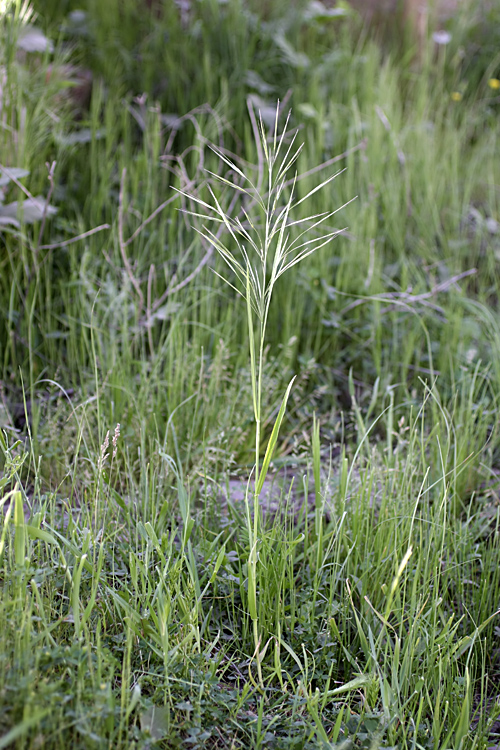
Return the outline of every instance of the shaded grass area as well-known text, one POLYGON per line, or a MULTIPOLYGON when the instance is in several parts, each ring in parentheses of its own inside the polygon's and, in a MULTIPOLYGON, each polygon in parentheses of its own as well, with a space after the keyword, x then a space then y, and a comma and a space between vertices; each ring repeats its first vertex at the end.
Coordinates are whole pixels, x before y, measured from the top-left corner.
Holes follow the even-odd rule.
MULTIPOLYGON (((137 2, 88 3, 83 14, 71 3, 45 2, 33 20, 15 2, 3 19, 0 161, 4 168, 0 260, 0 393, 1 461, 0 747, 250 747, 483 748, 494 741, 498 686, 498 399, 500 374, 497 266, 500 242, 497 78, 500 61, 477 52, 479 20, 454 28, 451 43, 421 59, 396 60, 367 37, 354 15, 333 16, 315 6, 200 2, 151 11, 137 2), (339 169, 346 167, 296 218, 331 211, 359 196, 328 221, 327 230, 348 229, 277 282, 269 312, 262 378, 262 455, 270 436, 287 382, 296 374, 274 464, 295 476, 293 489, 282 493, 282 509, 254 524, 231 494, 231 475, 249 481, 255 437, 245 306, 212 270, 224 274, 223 264, 203 237, 190 195, 209 202, 211 188, 224 211, 235 216, 249 205, 223 182, 239 176, 212 152, 211 143, 256 185, 262 177, 256 122, 259 109, 267 126, 274 120, 278 98, 305 145, 298 160, 297 198, 303 197, 339 169), (53 41, 54 50, 26 51, 20 42, 29 19, 53 41), (92 71, 92 88, 82 101, 77 70, 92 71), (43 196, 20 215, 9 204, 26 196, 43 196), (255 647, 255 605, 260 641, 255 647)), ((485 50, 495 48, 489 37, 480 37, 485 50)))

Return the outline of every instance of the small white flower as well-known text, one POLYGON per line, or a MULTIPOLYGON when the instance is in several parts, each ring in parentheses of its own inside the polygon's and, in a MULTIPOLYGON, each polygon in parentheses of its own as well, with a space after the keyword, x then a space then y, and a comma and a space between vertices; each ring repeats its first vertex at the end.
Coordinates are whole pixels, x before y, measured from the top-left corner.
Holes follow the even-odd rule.
POLYGON ((499 232, 500 228, 500 223, 497 221, 492 217, 488 217, 485 222, 486 229, 487 229, 490 234, 496 234, 499 232))
POLYGON ((439 30, 441 31, 434 32, 432 36, 434 42, 439 45, 446 45, 450 42, 452 37, 450 33, 444 30, 439 30))

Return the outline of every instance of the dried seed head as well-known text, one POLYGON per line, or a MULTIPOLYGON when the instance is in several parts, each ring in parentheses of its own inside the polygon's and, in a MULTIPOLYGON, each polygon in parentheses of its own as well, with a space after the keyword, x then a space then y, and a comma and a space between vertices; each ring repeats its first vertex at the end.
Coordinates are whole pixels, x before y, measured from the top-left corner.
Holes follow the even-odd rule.
POLYGON ((120 435, 120 423, 117 423, 112 441, 113 449, 112 457, 113 459, 116 457, 117 451, 117 442, 120 435))
POLYGON ((100 456, 98 462, 98 470, 101 471, 104 463, 109 454, 106 453, 109 446, 109 429, 106 434, 105 439, 101 447, 100 456))
POLYGON ((108 430, 104 441, 101 447, 101 457, 104 457, 104 455, 109 446, 109 430, 108 430))

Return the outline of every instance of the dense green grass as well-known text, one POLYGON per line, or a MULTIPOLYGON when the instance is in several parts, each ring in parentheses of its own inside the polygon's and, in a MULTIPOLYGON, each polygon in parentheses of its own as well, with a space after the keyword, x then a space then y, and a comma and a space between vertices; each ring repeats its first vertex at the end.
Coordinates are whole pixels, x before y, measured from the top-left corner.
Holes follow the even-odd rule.
POLYGON ((0 507, 0 748, 112 747, 329 748, 484 748, 494 744, 498 686, 498 494, 500 361, 499 280, 500 234, 498 132, 500 58, 494 56, 498 11, 457 21, 450 43, 416 61, 411 49, 401 58, 373 42, 353 15, 313 17, 305 4, 196 2, 184 16, 173 2, 155 14, 135 0, 86 3, 84 16, 73 2, 43 0, 33 21, 54 43, 53 51, 24 52, 18 47, 28 19, 18 1, 1 18, 2 87, 0 165, 30 173, 4 173, 4 203, 42 195, 35 220, 0 225, 0 507), (261 500, 279 508, 253 517, 252 470, 256 438, 245 303, 217 275, 231 273, 200 232, 204 221, 187 213, 216 196, 223 212, 257 222, 257 211, 222 180, 239 181, 242 173, 261 188, 263 158, 256 128, 258 110, 271 126, 278 98, 303 149, 298 159, 298 200, 343 167, 345 171, 295 210, 297 220, 346 205, 320 232, 348 229, 276 281, 261 362, 258 445, 262 462, 288 382, 296 375, 261 500), (68 64, 92 71, 92 94, 76 108, 68 64), (210 144, 235 163, 232 172, 210 144))

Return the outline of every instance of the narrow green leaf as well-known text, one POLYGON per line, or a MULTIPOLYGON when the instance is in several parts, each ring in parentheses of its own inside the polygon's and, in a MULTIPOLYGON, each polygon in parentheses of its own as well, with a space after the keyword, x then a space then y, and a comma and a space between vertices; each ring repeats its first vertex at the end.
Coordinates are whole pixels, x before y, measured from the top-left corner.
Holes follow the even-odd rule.
POLYGON ((255 491, 256 496, 260 496, 262 489, 275 448, 279 433, 280 428, 285 414, 287 403, 295 377, 294 375, 288 386, 285 394, 269 440, 264 459, 255 491))
POLYGON ((16 491, 14 495, 14 514, 15 536, 14 548, 15 558, 15 563, 17 568, 21 568, 24 566, 25 552, 25 521, 22 495, 20 491, 16 491))
POLYGON ((338 695, 347 692, 351 692, 360 688, 370 683, 372 679, 370 676, 362 675, 351 680, 343 685, 336 688, 328 691, 328 695, 331 696, 338 695))
POLYGON ((79 639, 81 634, 80 607, 80 587, 82 571, 87 555, 83 554, 81 558, 78 566, 74 574, 72 594, 71 598, 76 639, 79 639))
POLYGON ((104 545, 101 544, 98 557, 97 570, 93 578, 91 595, 83 614, 81 621, 82 628, 89 620, 93 610, 97 594, 100 584, 100 576, 102 571, 104 560, 104 545))
POLYGON ((0 565, 3 558, 3 554, 5 546, 5 541, 9 525, 13 507, 13 499, 8 508, 3 520, 3 524, 2 533, 0 539, 0 565))
POLYGON ((220 568, 224 559, 226 552, 225 543, 221 548, 217 557, 213 572, 210 578, 210 583, 213 583, 215 581, 218 571, 220 568))
POLYGON ((331 736, 331 740, 334 744, 336 742, 340 734, 342 722, 345 706, 345 704, 342 704, 335 723, 331 736))
POLYGON ((25 528, 28 535, 31 539, 39 539, 49 544, 56 544, 57 546, 57 541, 53 535, 48 532, 31 525, 27 524, 25 528))
POLYGON ((468 668, 466 668, 465 681, 465 694, 455 734, 455 746, 456 750, 460 750, 463 746, 463 741, 467 736, 471 727, 470 706, 470 681, 468 668))

